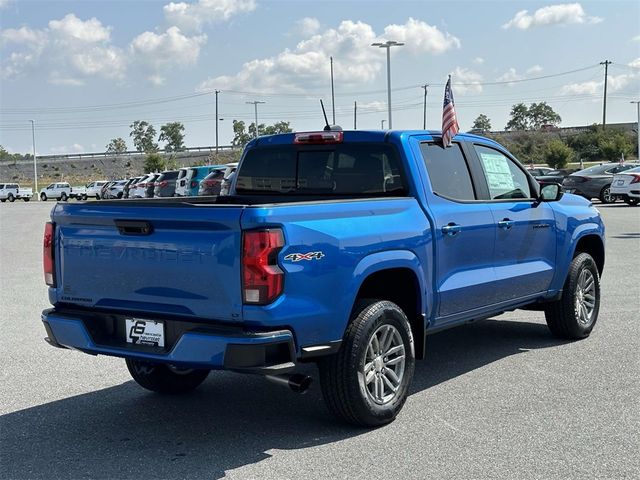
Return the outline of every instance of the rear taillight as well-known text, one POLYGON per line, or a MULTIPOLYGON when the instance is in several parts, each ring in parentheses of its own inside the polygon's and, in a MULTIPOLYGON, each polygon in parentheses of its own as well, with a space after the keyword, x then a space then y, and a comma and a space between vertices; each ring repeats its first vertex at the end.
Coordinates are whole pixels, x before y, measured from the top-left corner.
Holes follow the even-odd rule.
POLYGON ((162 188, 167 186, 168 185, 168 181, 161 181, 156 183, 156 187, 160 187, 162 188))
POLYGON ((54 249, 55 224, 51 222, 45 223, 45 229, 43 243, 43 265, 45 282, 48 286, 55 287, 54 249))
POLYGON ((243 297, 244 303, 262 305, 270 303, 282 293, 284 272, 279 268, 277 261, 278 254, 284 245, 283 235, 281 229, 265 229, 267 230, 247 231, 243 233, 242 258, 242 271, 243 297))
POLYGON ((631 184, 640 183, 640 174, 629 174, 633 177, 630 183, 631 184))

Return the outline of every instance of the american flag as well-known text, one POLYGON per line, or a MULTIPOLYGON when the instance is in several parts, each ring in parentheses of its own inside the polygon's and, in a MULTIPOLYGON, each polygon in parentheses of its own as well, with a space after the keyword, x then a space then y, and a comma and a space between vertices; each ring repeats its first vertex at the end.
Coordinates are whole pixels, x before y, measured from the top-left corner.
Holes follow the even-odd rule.
POLYGON ((450 75, 445 88, 444 97, 442 123, 442 135, 444 148, 450 146, 452 142, 452 138, 459 132, 459 127, 456 116, 454 101, 451 85, 451 77, 450 75))

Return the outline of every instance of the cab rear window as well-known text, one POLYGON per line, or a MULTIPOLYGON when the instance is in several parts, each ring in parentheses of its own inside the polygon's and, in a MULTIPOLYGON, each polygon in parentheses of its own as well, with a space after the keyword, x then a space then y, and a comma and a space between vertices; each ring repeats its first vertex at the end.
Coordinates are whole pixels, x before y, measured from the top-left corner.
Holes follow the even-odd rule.
POLYGON ((397 153, 394 147, 388 144, 341 144, 326 146, 308 146, 286 145, 256 148, 248 151, 241 165, 236 182, 236 194, 252 194, 271 193, 309 195, 335 195, 402 196, 407 194, 407 188, 397 153))

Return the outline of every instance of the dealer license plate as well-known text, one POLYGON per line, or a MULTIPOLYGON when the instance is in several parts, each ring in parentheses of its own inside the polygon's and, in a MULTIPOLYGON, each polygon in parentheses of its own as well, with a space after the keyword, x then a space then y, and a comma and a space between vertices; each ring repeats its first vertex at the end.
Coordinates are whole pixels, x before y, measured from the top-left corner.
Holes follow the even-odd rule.
POLYGON ((624 180, 617 180, 616 185, 622 186, 623 184, 624 186, 624 180))
POLYGON ((126 337, 127 343, 131 343, 141 345, 147 345, 161 347, 165 347, 164 326, 163 322, 139 319, 135 318, 126 318, 126 337))

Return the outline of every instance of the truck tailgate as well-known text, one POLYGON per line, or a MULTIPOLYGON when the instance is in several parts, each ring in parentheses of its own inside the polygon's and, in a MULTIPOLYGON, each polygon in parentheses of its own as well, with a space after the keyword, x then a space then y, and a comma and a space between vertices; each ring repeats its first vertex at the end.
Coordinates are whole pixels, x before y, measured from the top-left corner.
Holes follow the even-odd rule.
POLYGON ((240 271, 240 257, 241 243, 240 220, 243 206, 177 204, 172 206, 139 203, 133 204, 58 204, 52 213, 52 219, 56 225, 56 265, 57 285, 54 299, 60 303, 117 310, 186 316, 227 321, 238 321, 242 305, 240 271))

